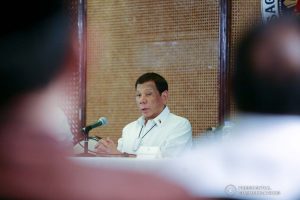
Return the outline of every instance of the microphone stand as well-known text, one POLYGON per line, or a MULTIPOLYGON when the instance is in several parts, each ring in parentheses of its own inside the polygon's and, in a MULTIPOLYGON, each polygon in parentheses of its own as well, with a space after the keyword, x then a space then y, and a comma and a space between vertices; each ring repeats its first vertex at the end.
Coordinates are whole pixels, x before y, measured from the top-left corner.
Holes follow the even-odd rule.
POLYGON ((84 128, 83 127, 82 132, 84 136, 84 152, 76 155, 76 156, 81 157, 95 157, 95 155, 88 152, 90 150, 88 150, 89 134, 90 129, 86 128, 84 128))

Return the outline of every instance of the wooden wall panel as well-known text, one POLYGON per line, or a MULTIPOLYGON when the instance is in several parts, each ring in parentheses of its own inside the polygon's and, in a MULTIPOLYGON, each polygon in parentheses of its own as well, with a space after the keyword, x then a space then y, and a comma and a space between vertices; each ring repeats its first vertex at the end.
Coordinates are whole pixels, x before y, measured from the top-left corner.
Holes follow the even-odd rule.
POLYGON ((87 108, 87 124, 92 123, 102 116, 108 117, 109 122, 108 126, 93 130, 91 134, 102 136, 109 136, 116 141, 120 137, 122 128, 128 123, 140 117, 135 104, 135 96, 134 83, 139 76, 146 72, 157 72, 166 78, 169 84, 170 94, 168 105, 173 113, 186 117, 191 121, 194 135, 200 135, 206 128, 218 125, 218 58, 219 44, 219 2, 215 0, 163 0, 87 0, 87 9, 87 108))
MULTIPOLYGON (((233 74, 234 70, 235 61, 236 49, 238 43, 245 32, 250 29, 253 25, 257 23, 261 23, 261 9, 260 5, 261 1, 259 0, 249 0, 245 1, 241 0, 233 0, 232 3, 231 24, 231 34, 230 41, 231 55, 230 59, 231 75, 233 74)), ((231 101, 231 117, 235 119, 236 108, 233 99, 231 101)))

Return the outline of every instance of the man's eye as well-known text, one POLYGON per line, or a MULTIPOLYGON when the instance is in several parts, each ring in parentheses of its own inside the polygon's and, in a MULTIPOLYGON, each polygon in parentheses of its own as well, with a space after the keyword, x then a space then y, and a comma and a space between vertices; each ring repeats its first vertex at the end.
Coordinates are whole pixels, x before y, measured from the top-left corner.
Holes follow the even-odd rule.
POLYGON ((151 93, 146 93, 146 96, 151 96, 153 94, 151 93))
POLYGON ((141 97, 141 94, 136 94, 136 97, 141 97))

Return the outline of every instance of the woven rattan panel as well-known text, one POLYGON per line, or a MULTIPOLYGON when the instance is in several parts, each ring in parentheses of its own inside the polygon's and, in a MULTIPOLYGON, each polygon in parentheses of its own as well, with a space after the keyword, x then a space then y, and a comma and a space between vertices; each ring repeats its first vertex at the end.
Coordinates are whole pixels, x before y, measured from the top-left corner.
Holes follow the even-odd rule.
MULTIPOLYGON (((235 60, 236 50, 237 45, 241 38, 247 30, 249 30, 254 24, 262 22, 261 21, 261 10, 260 5, 261 1, 259 0, 235 0, 230 4, 232 4, 231 23, 231 30, 230 47, 231 55, 230 59, 231 75, 231 77, 234 71, 235 60)), ((233 98, 231 101, 231 118, 235 118, 236 111, 236 107, 233 98)))
POLYGON ((112 0, 108 1, 100 0, 87 0, 87 7, 87 104, 87 124, 95 121, 101 116, 106 116, 110 122, 108 126, 93 130, 91 134, 102 136, 109 136, 115 141, 120 137, 122 129, 126 124, 136 119, 140 116, 135 103, 135 96, 134 83, 139 76, 146 72, 157 72, 166 78, 169 84, 169 105, 171 112, 189 119, 192 125, 194 135, 200 135, 207 127, 216 126, 218 117, 218 56, 219 2, 215 0, 163 0, 112 0))

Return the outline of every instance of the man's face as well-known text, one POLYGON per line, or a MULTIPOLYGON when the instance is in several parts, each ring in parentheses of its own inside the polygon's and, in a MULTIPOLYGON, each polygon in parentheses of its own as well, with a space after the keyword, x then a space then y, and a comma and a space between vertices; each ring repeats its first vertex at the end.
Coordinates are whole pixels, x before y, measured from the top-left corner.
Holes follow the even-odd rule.
POLYGON ((164 91, 161 95, 157 89, 155 84, 154 81, 149 81, 142 84, 138 84, 136 90, 136 99, 137 105, 142 114, 145 118, 147 120, 152 119, 159 115, 162 111, 167 101, 168 95, 168 91, 164 91))

